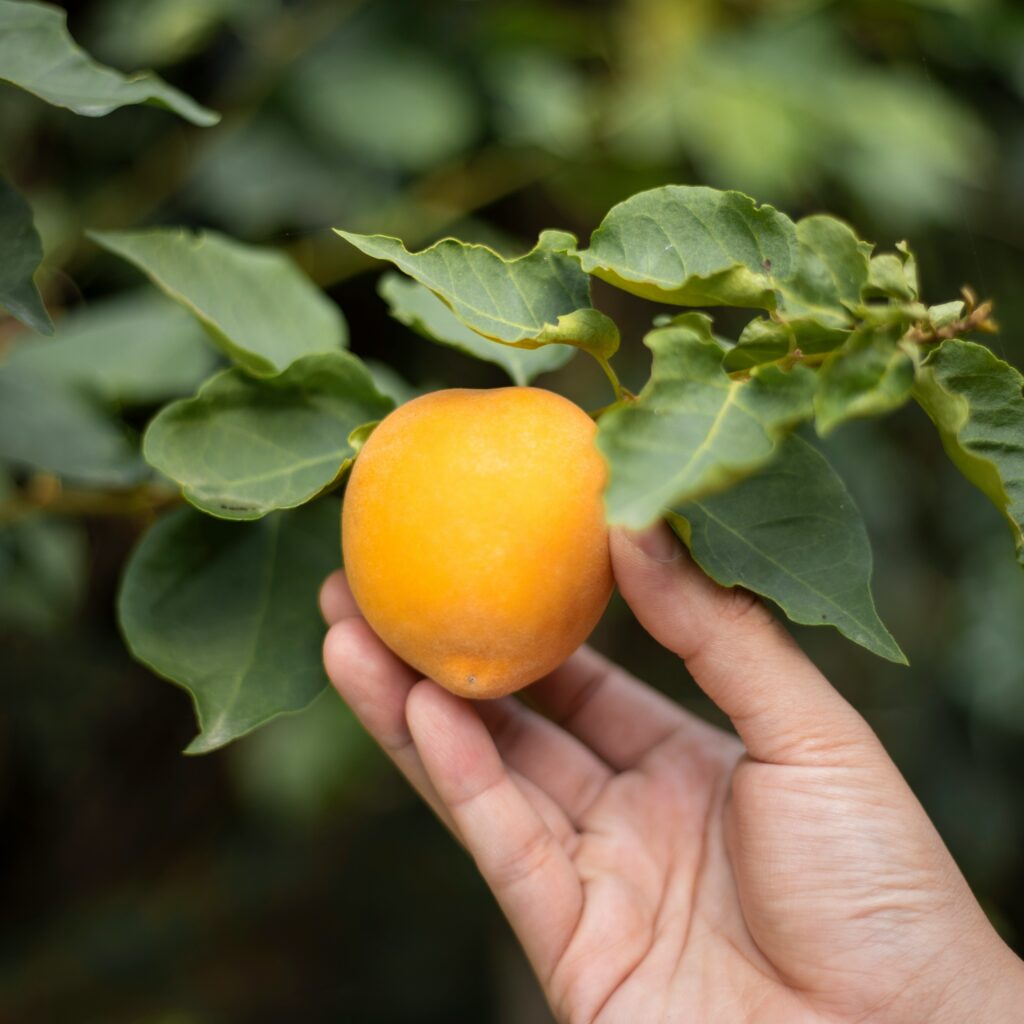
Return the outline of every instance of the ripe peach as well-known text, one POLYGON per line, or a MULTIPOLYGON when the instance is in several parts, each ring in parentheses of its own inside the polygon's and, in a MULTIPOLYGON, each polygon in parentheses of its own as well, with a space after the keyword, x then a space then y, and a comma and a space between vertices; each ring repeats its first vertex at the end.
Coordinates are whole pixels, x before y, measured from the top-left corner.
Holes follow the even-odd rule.
POLYGON ((402 405, 382 421, 360 451, 346 489, 342 528, 344 561, 355 600, 374 631, 406 662, 460 696, 493 698, 515 691, 555 668, 590 634, 612 594, 612 576, 601 494, 607 469, 594 444, 595 424, 577 405, 551 392, 535 388, 511 387, 491 390, 454 389, 431 393, 402 405))

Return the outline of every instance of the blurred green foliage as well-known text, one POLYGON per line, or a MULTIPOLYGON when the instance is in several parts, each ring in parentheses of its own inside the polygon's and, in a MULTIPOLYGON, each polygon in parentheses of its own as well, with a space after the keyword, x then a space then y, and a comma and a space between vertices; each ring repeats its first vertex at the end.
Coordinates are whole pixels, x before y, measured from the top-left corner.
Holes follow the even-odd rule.
MULTIPOLYGON (((187 393, 210 370, 188 320, 130 293, 140 277, 85 240, 83 231, 198 224, 285 248, 344 308, 352 346, 393 389, 502 384, 501 370, 428 343, 389 317, 365 260, 330 233, 332 224, 425 242, 451 230, 514 253, 554 223, 586 235, 609 206, 642 187, 674 181, 745 189, 798 215, 825 210, 848 217, 879 243, 912 237, 927 300, 952 294, 966 281, 996 302, 998 354, 1024 363, 1024 14, 1012 0, 734 0, 494 3, 307 0, 89 0, 66 4, 72 34, 97 57, 125 70, 148 66, 224 118, 215 129, 194 128, 157 109, 131 108, 88 122, 0 86, 0 171, 31 203, 46 252, 38 281, 58 327, 54 342, 29 337, 15 320, 0 320, 0 349, 24 412, 1 428, 0 449, 45 445, 48 432, 100 431, 110 438, 110 460, 63 489, 19 469, 0 489, 0 661, 5 692, 0 728, 0 805, 4 820, 0 1020, 131 1022, 310 1021, 543 1021, 535 991, 488 896, 465 859, 330 695, 205 759, 179 756, 193 732, 187 701, 130 662, 113 625, 113 587, 126 552, 152 510, 142 502, 121 516, 89 483, 133 472, 125 449, 161 398, 187 393), (159 394, 149 385, 153 361, 168 368, 159 394), (136 350, 117 339, 142 331, 151 344, 136 350), (42 380, 57 400, 33 400, 42 380)), ((935 820, 991 916, 1018 950, 1024 947, 1024 897, 1018 879, 1024 838, 1024 586, 997 515, 948 465, 927 422, 908 408, 887 422, 846 425, 827 447, 862 508, 875 546, 879 608, 911 660, 910 670, 884 664, 821 630, 799 630, 801 643, 875 725, 935 820)), ((614 603, 596 637, 598 645, 699 712, 715 716, 674 660, 639 633, 623 606, 614 603)), ((648 373, 640 340, 651 308, 603 288, 595 299, 623 328, 624 382, 635 387, 648 373)), ((606 400, 600 371, 579 362, 539 380, 590 407, 606 400)))

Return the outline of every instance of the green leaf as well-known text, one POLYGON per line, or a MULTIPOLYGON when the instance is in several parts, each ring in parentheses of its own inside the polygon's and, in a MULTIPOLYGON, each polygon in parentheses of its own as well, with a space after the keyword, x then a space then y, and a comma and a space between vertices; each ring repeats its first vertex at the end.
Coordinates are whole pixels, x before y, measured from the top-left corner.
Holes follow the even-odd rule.
POLYGON ((408 381, 396 370, 388 364, 371 359, 366 359, 362 361, 370 373, 377 390, 392 400, 395 406, 403 404, 407 401, 426 393, 435 388, 415 386, 408 381))
POLYGON ((122 429, 105 416, 85 397, 58 384, 16 367, 0 367, 0 459, 91 485, 117 487, 134 483, 146 475, 146 469, 122 429))
POLYGON ((211 231, 192 233, 183 229, 158 229, 128 232, 90 232, 90 237, 105 249, 129 261, 145 273, 153 283, 195 315, 217 345, 248 372, 263 376, 277 374, 303 355, 333 351, 345 346, 347 331, 341 313, 285 255, 274 250, 246 245, 211 231))
POLYGON ((723 364, 724 369, 729 372, 741 371, 781 359, 785 356, 798 350, 805 355, 818 354, 831 351, 841 346, 850 336, 851 330, 826 326, 813 319, 799 319, 792 321, 772 320, 760 317, 749 322, 741 333, 736 345, 727 351, 723 364))
POLYGON ((842 481, 822 454, 796 435, 784 442, 775 460, 728 491, 674 507, 668 519, 705 572, 725 587, 742 586, 774 601, 792 621, 809 625, 832 625, 851 640, 891 661, 906 663, 905 656, 878 617, 871 595, 872 553, 864 522, 842 481))
POLYGON ((552 344, 531 350, 504 344, 484 337, 466 326, 441 299, 425 286, 398 273, 387 273, 381 277, 377 291, 388 304, 391 316, 426 338, 453 347, 477 358, 502 366, 516 385, 526 385, 537 375, 562 367, 575 353, 571 346, 552 344))
POLYGON ((42 633, 51 632, 60 627, 74 610, 81 596, 87 568, 87 543, 81 524, 63 522, 39 516, 35 516, 0 527, 0 623, 18 628, 42 633))
POLYGON ((779 312, 785 319, 810 318, 827 327, 844 328, 852 326, 851 309, 859 305, 868 277, 871 246, 859 240, 848 225, 830 216, 817 215, 803 218, 796 226, 798 253, 792 274, 781 279, 779 286, 780 295, 779 312))
POLYGON ((897 253, 882 253, 871 258, 868 279, 865 288, 865 295, 879 295, 908 302, 916 301, 919 296, 919 287, 916 261, 906 242, 897 243, 897 253))
POLYGON ((49 103, 91 117, 103 116, 125 105, 147 104, 168 109, 196 125, 209 126, 219 122, 218 114, 201 106, 151 72, 142 72, 129 76, 94 62, 72 39, 67 31, 66 12, 48 4, 0 0, 0 78, 32 93, 49 103))
POLYGON ((100 58, 120 64, 155 66, 174 64, 197 53, 207 45, 222 22, 230 21, 232 29, 240 34, 257 29, 258 19, 265 16, 273 0, 144 0, 108 0, 90 12, 89 37, 100 58))
POLYGON ((776 306, 775 282, 789 276, 796 257, 797 241, 794 225, 785 215, 738 192, 721 192, 712 188, 671 185, 639 193, 613 207, 592 235, 589 249, 579 252, 583 269, 617 287, 647 299, 684 306, 730 305, 772 309, 776 306))
POLYGON ((343 800, 371 791, 385 761, 377 745, 345 703, 330 688, 301 712, 279 717, 246 737, 245 741, 229 748, 232 791, 261 814, 269 813, 286 828, 294 822, 314 826, 327 814, 336 815, 343 800))
POLYGON ((299 509, 274 514, 252 524, 226 523, 184 507, 169 513, 148 530, 130 557, 119 593, 118 610, 122 630, 132 654, 158 674, 182 686, 192 695, 200 731, 185 753, 204 753, 222 746, 282 713, 299 710, 309 704, 327 685, 320 656, 324 629, 317 607, 318 590, 326 575, 340 564, 339 501, 328 498, 299 509))
POLYGON ((33 222, 32 212, 25 199, 0 175, 0 306, 37 332, 48 335, 53 333, 53 325, 34 281, 34 275, 42 259, 43 253, 41 241, 33 222))
POLYGON ((1001 510, 1011 527, 1020 564, 1024 567, 1024 376, 984 346, 959 339, 943 341, 923 362, 914 386, 914 397, 936 425, 947 453, 961 472, 1001 510))
POLYGON ((965 303, 961 300, 955 300, 950 302, 928 307, 927 312, 927 319, 931 327, 936 331, 950 326, 964 315, 965 303))
POLYGON ((144 437, 143 454, 151 465, 183 485, 185 498, 209 514, 228 519, 256 519, 275 509, 291 508, 306 502, 336 480, 354 457, 357 449, 350 436, 358 428, 382 418, 394 407, 391 400, 378 392, 367 369, 348 352, 306 356, 277 377, 256 379, 237 369, 226 370, 205 383, 194 398, 178 401, 164 408, 150 424, 144 437))
POLYGON ((26 369, 50 380, 81 389, 106 401, 133 404, 149 404, 189 393, 215 369, 216 357, 203 330, 187 311, 149 287, 82 307, 57 322, 57 335, 52 341, 26 340, 12 347, 7 365, 26 369))
POLYGON ((820 435, 824 436, 841 424, 858 417, 881 415, 902 406, 910 397, 914 381, 915 363, 910 353, 899 344, 899 331, 863 327, 855 332, 844 346, 826 359, 821 368, 815 402, 816 427, 820 435))
POLYGON ((649 332, 644 342, 655 353, 651 379, 636 400, 607 412, 599 421, 597 444, 610 464, 610 478, 605 498, 610 521, 640 528, 655 520, 665 507, 717 491, 745 477, 774 456, 779 443, 793 427, 811 415, 815 378, 814 372, 800 365, 787 372, 773 366, 753 370, 746 380, 730 378, 722 368, 723 349, 713 340, 708 317, 696 313, 680 315, 672 325, 649 332))
POLYGON ((301 64, 286 94, 300 121, 344 160, 355 159, 406 171, 422 171, 454 157, 474 144, 481 124, 475 86, 462 75, 459 63, 428 47, 419 48, 360 35, 358 28, 340 34, 301 64))
POLYGON ((534 145, 562 157, 574 159, 587 150, 592 134, 597 107, 590 82, 584 72, 566 60, 556 58, 540 49, 490 54, 485 70, 498 101, 495 113, 499 133, 506 142, 522 145, 534 145))
POLYGON ((334 229, 341 236, 370 257, 389 261, 440 297, 460 321, 486 338, 532 349, 542 344, 561 343, 576 345, 606 359, 618 348, 619 334, 613 322, 591 307, 589 281, 581 269, 577 258, 566 251, 576 243, 574 237, 562 231, 544 231, 533 250, 519 258, 508 260, 487 246, 447 238, 418 253, 410 253, 400 240, 383 235, 361 235, 334 229))

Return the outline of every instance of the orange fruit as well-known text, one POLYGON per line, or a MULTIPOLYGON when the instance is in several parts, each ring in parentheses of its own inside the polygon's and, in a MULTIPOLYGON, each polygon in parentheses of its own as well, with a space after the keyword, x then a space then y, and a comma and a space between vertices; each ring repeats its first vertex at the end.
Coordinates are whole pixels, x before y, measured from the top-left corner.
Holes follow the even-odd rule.
POLYGON ((577 405, 551 392, 535 388, 511 387, 491 390, 454 389, 431 393, 400 406, 379 424, 357 457, 345 494, 342 522, 343 557, 356 603, 377 635, 404 661, 458 695, 491 699, 515 691, 554 669, 586 639, 606 607, 613 585, 602 497, 607 468, 594 444, 595 424, 577 405))

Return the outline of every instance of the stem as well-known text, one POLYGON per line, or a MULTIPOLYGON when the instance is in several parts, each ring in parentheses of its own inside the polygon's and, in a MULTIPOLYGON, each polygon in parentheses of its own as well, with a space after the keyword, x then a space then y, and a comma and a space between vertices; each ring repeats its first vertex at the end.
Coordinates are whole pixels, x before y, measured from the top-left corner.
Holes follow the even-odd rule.
POLYGON ((633 397, 621 384, 618 377, 607 358, 595 354, 594 357, 601 367, 612 386, 615 394, 616 403, 622 402, 633 397))
POLYGON ((41 474, 30 479, 22 490, 17 491, 8 498, 0 502, 0 525, 7 525, 43 513, 74 517, 103 517, 148 518, 179 502, 180 496, 161 487, 146 484, 127 490, 111 492, 66 489, 58 479, 48 474, 41 474))
POLYGON ((748 368, 729 372, 728 376, 733 379, 745 379, 749 378, 752 370, 770 366, 779 366, 787 370, 797 364, 809 366, 820 365, 828 356, 832 355, 833 351, 805 355, 797 349, 777 359, 748 368))

